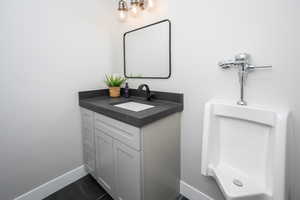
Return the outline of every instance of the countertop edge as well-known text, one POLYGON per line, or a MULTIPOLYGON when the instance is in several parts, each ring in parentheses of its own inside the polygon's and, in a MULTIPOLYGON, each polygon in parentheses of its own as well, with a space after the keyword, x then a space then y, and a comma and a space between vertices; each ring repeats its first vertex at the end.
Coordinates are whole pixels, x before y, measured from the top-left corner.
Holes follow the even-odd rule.
MULTIPOLYGON (((159 120, 163 118, 178 112, 182 112, 184 109, 183 99, 184 95, 180 93, 175 93, 163 92, 153 91, 156 95, 156 100, 164 100, 164 101, 177 104, 177 106, 171 107, 164 111, 155 113, 149 116, 147 116, 141 119, 127 114, 106 108, 102 106, 98 106, 85 101, 85 100, 100 97, 108 97, 109 95, 108 89, 99 89, 101 90, 96 90, 84 91, 78 92, 79 102, 79 106, 81 107, 106 116, 133 126, 140 128, 159 120)), ((130 95, 136 97, 140 97, 144 94, 139 95, 136 89, 130 89, 130 95)), ((125 92, 121 89, 121 95, 125 92)))
POLYGON ((183 110, 183 105, 173 108, 161 113, 158 113, 142 119, 135 118, 125 114, 113 111, 108 109, 106 110, 102 107, 93 106, 93 105, 83 102, 79 102, 79 106, 81 107, 97 113, 125 123, 136 127, 141 128, 145 126, 161 119, 168 116, 178 112, 182 112, 183 110))

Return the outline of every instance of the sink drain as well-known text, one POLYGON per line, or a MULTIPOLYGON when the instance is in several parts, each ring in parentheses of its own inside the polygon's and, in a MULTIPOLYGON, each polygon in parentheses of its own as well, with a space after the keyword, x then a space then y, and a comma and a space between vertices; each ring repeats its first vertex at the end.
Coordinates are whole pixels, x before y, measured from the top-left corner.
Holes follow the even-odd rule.
POLYGON ((243 187, 243 183, 239 180, 238 179, 234 179, 233 182, 233 184, 239 187, 243 187))

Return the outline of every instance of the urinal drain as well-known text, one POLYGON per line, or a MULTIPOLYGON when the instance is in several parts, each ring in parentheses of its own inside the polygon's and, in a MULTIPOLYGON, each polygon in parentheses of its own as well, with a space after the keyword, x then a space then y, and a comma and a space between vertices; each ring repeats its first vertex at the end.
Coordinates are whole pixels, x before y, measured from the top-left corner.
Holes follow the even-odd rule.
POLYGON ((238 179, 234 179, 233 182, 233 184, 239 187, 243 187, 243 183, 239 180, 238 179))

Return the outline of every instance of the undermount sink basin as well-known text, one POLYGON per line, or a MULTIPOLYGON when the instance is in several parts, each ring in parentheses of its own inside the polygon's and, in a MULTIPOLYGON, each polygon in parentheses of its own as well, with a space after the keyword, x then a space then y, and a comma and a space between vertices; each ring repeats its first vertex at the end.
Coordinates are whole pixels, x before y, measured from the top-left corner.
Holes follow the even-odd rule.
POLYGON ((127 103, 122 103, 114 105, 114 106, 128 110, 136 112, 142 111, 148 109, 153 108, 154 106, 141 103, 133 102, 125 102, 127 103))

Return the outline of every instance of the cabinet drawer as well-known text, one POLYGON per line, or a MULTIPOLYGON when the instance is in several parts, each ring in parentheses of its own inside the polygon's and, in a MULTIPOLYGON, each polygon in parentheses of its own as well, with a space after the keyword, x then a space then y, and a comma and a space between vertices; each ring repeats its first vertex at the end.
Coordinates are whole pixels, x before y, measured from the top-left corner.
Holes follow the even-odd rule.
POLYGON ((127 124, 111 118, 95 113, 95 122, 94 124, 96 129, 98 129, 118 140, 139 151, 140 149, 140 129, 136 127, 127 124))

